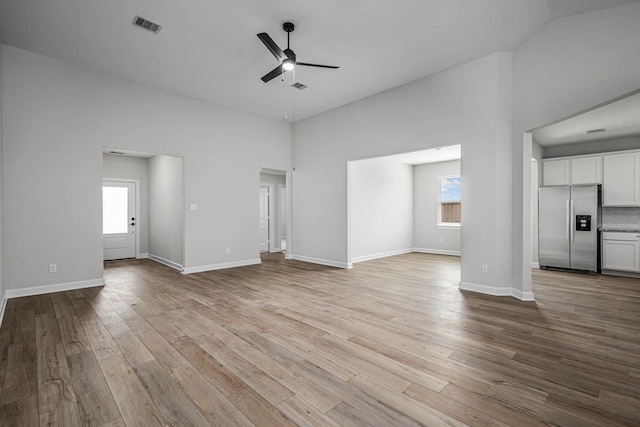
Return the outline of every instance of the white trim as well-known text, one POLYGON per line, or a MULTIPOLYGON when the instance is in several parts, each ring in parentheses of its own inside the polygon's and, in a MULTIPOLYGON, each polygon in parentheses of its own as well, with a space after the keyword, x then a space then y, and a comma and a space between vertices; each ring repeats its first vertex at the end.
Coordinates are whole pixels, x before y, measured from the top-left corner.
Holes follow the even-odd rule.
POLYGON ((540 268, 540 264, 537 262, 533 262, 532 260, 531 264, 531 268, 535 268, 538 269, 540 268))
POLYGON ((278 247, 276 248, 275 237, 274 239, 275 231, 275 225, 274 218, 276 217, 275 212, 275 193, 274 184, 260 182, 260 188, 265 187, 269 188, 267 194, 268 200, 268 207, 269 211, 267 217, 268 234, 267 239, 267 252, 271 253, 280 252, 278 239, 278 247))
POLYGON ((392 256, 405 254, 413 252, 413 248, 404 249, 374 254, 361 256, 352 258, 351 262, 354 263, 389 257, 392 256))
POLYGON ((450 250, 441 249, 421 248, 413 248, 413 252, 429 254, 447 255, 460 257, 461 256, 461 252, 460 251, 450 250))
POLYGON ((0 327, 1 327, 5 311, 7 303, 7 296, 5 291, 2 296, 2 300, 0 302, 0 327))
POLYGON ((140 259, 145 259, 149 258, 149 254, 147 253, 141 253, 135 258, 140 259))
POLYGON ((294 259, 292 254, 291 254, 288 252, 286 252, 285 255, 285 259, 294 259))
POLYGON ((460 290, 470 291, 493 296, 511 296, 523 301, 534 301, 534 296, 532 292, 525 292, 509 287, 496 287, 460 281, 459 286, 460 290))
POLYGON ((279 204, 277 209, 278 213, 277 218, 277 223, 278 233, 277 240, 278 244, 275 252, 282 251, 286 250, 286 243, 287 235, 286 231, 287 211, 287 195, 286 180, 284 184, 277 184, 278 192, 277 190, 279 204), (283 214, 285 219, 284 224, 284 231, 281 227, 282 220, 283 214), (284 235, 285 245, 285 249, 282 248, 283 233, 284 235), (283 208, 284 203, 284 210, 283 208))
POLYGON ((437 223, 436 225, 436 229, 460 229, 461 227, 461 223, 437 223))
POLYGON ((512 296, 512 288, 508 287, 496 287, 460 281, 459 284, 459 289, 464 290, 495 296, 512 296))
POLYGON ((533 292, 523 292, 519 290, 515 289, 512 288, 512 296, 522 301, 535 301, 534 295, 533 292))
POLYGON ((94 279, 82 281, 36 286, 27 288, 11 290, 7 290, 5 293, 7 298, 14 298, 52 293, 73 290, 95 287, 104 286, 105 282, 104 278, 97 279, 94 279))
POLYGON ((183 274, 189 274, 222 269, 232 268, 252 265, 261 264, 262 260, 259 258, 246 260, 223 263, 190 267, 183 268, 182 271, 183 274))
POLYGON ((148 259, 149 259, 167 266, 178 270, 180 271, 184 270, 182 265, 172 261, 166 259, 162 257, 151 254, 148 254, 148 259))
POLYGON ((329 260, 322 259, 292 254, 289 259, 293 259, 306 262, 323 265, 340 268, 349 269, 353 268, 352 263, 345 263, 329 260))

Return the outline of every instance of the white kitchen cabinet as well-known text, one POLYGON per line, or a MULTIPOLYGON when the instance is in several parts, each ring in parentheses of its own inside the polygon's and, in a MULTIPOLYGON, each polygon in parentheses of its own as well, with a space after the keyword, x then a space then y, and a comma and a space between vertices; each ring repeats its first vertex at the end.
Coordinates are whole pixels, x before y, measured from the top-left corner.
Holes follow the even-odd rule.
POLYGON ((602 270, 611 270, 640 273, 640 234, 628 232, 602 232, 602 270))
POLYGON ((570 170, 571 172, 571 185, 580 184, 603 184, 603 156, 594 156, 592 157, 586 157, 572 158, 570 170))
POLYGON ((640 153, 626 153, 614 155, 605 155, 603 158, 603 206, 640 206, 640 153))
POLYGON ((570 174, 571 167, 571 163, 570 159, 563 159, 561 160, 543 160, 542 164, 543 174, 543 186, 570 185, 571 173, 570 174))

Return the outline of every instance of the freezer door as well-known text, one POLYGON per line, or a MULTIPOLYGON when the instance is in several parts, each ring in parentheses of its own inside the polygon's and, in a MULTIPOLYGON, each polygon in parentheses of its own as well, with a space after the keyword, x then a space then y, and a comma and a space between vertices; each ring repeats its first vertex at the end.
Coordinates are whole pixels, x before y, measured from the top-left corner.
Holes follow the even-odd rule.
POLYGON ((557 187, 540 187, 539 193, 539 265, 549 267, 570 268, 569 217, 570 186, 559 186, 557 187))
POLYGON ((571 268, 581 270, 598 271, 598 237, 597 224, 599 223, 598 194, 598 186, 594 185, 590 186, 571 186, 572 209, 571 216, 572 220, 571 243, 571 268), (576 216, 591 216, 591 227, 590 231, 578 231, 576 221, 576 216))

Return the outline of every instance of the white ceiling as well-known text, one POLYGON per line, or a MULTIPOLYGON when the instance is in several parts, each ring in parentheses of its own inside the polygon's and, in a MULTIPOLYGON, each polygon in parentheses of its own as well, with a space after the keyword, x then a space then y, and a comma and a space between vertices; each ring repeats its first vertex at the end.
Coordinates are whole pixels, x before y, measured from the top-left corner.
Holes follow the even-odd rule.
POLYGON ((640 135, 640 93, 638 93, 568 119, 533 131, 533 139, 539 144, 544 147, 591 141, 624 137, 634 135, 640 135), (590 130, 605 129, 605 132, 586 133, 590 130))
POLYGON ((495 51, 512 50, 552 18, 610 7, 640 0, 284 0, 184 0, 0 0, 0 36, 3 43, 172 91, 276 119, 299 120, 375 94, 495 51), (297 66, 295 80, 309 86, 303 92, 289 87, 294 81, 291 73, 265 84, 259 79, 278 64, 255 34, 266 31, 282 48, 286 47, 286 35, 280 25, 288 19, 297 25, 290 44, 300 61, 340 65, 339 71, 297 66), (132 26, 135 14, 164 26, 158 35, 132 26))

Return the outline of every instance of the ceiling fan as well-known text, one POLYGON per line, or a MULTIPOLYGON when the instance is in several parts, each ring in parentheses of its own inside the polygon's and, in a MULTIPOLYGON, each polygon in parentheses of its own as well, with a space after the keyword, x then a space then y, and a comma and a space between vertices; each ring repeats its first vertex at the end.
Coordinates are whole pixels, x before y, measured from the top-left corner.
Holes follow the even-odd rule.
POLYGON ((265 45, 281 64, 261 78, 265 83, 286 72, 294 69, 295 65, 335 69, 339 68, 338 66, 334 66, 301 62, 296 61, 296 54, 289 48, 289 39, 290 33, 294 31, 295 27, 293 23, 289 22, 285 22, 282 27, 285 32, 287 32, 287 48, 283 52, 280 48, 267 33, 260 33, 256 35, 265 45))

